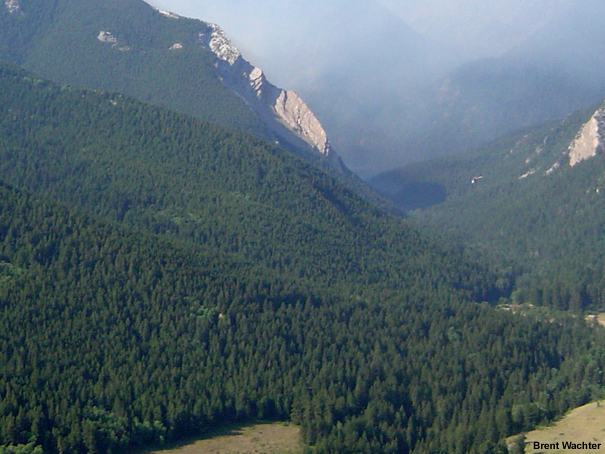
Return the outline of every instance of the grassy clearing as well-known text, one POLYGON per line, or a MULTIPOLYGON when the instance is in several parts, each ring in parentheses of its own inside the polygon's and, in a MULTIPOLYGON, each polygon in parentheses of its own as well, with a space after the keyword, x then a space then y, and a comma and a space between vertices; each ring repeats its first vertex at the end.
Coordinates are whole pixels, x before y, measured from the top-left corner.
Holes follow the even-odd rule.
POLYGON ((531 454, 543 453, 548 454, 566 453, 585 454, 605 453, 605 403, 601 404, 591 403, 573 410, 566 415, 562 420, 551 426, 535 430, 526 434, 526 439, 525 454, 531 454), (563 441, 577 443, 588 442, 601 444, 599 449, 563 449, 562 444, 563 441), (561 449, 555 449, 551 450, 543 449, 534 449, 533 442, 548 443, 550 444, 558 442, 561 449))
POLYGON ((244 426, 233 426, 207 438, 194 440, 164 449, 149 451, 145 454, 302 454, 302 447, 300 441, 300 430, 298 426, 281 423, 272 423, 270 424, 259 424, 244 426))

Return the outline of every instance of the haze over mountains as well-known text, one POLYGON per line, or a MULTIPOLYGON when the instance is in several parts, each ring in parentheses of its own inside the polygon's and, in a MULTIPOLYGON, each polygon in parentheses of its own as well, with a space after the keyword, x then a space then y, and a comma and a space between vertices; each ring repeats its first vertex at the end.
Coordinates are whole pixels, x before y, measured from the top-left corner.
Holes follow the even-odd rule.
POLYGON ((277 82, 298 91, 322 121, 348 166, 365 176, 409 162, 467 150, 515 129, 562 116, 572 109, 598 102, 604 93, 605 85, 600 76, 605 64, 599 42, 603 42, 603 6, 595 0, 572 0, 552 2, 489 2, 443 1, 429 4, 360 1, 351 4, 310 2, 300 6, 294 2, 257 4, 253 2, 223 3, 216 5, 182 1, 163 6, 220 23, 239 46, 277 82))
POLYGON ((502 269, 510 268, 516 282, 514 301, 574 310, 601 309, 605 303, 603 230, 605 207, 604 105, 571 113, 561 120, 525 130, 498 140, 474 152, 416 163, 377 176, 371 183, 408 212, 412 218, 449 238, 474 250, 478 257, 489 257, 490 263, 499 263, 502 269))
MULTIPOLYGON (((601 136, 605 108, 567 114, 566 120, 503 139, 499 145, 477 153, 417 164, 414 168, 428 186, 442 188, 436 209, 402 219, 385 212, 355 192, 365 186, 345 170, 335 171, 322 125, 299 97, 270 83, 259 68, 245 61, 218 26, 157 10, 140 0, 4 0, 0 10, 0 454, 121 454, 215 432, 260 419, 299 424, 303 450, 315 454, 505 454, 504 438, 555 419, 573 407, 604 396, 605 330, 583 318, 585 309, 602 310, 605 299, 603 244, 605 170, 601 136), (474 238, 471 244, 433 236, 433 218, 444 236, 461 231, 474 238), (516 311, 524 301, 543 306, 521 316, 516 311), (297 142, 313 131, 316 139, 306 148, 297 142), (511 253, 512 264, 498 258, 503 249, 511 253), (500 240, 483 243, 484 234, 500 240)), ((341 97, 324 105, 348 113, 360 140, 367 132, 377 145, 381 143, 370 120, 389 118, 379 107, 390 88, 346 81, 381 72, 365 70, 338 80, 341 97), (356 89, 370 86, 380 95, 374 104, 348 109, 356 89)), ((382 14, 367 9, 367 22, 348 15, 343 31, 367 39, 376 48, 390 44, 384 36, 363 27, 382 14)), ((428 66, 437 54, 425 52, 431 42, 389 18, 393 34, 420 44, 407 48, 428 66)), ((480 82, 465 85, 453 113, 470 106, 468 95, 485 88, 480 82)), ((405 185, 410 174, 396 170, 388 184, 405 185)), ((369 66, 386 64, 382 53, 362 59, 369 66)), ((394 189, 395 203, 415 193, 394 189)), ((405 80, 410 84, 426 66, 405 80)), ((356 66, 342 60, 343 70, 356 66)))
POLYGON ((287 86, 301 77, 321 71, 323 65, 337 63, 328 61, 328 57, 337 50, 342 54, 340 58, 352 60, 369 51, 369 46, 359 36, 369 36, 367 32, 355 27, 362 24, 376 35, 384 35, 382 39, 390 39, 390 47, 383 50, 383 54, 393 50, 396 54, 402 44, 396 36, 388 36, 393 30, 384 27, 391 21, 403 29, 412 30, 418 37, 406 46, 415 45, 420 38, 447 48, 453 60, 460 64, 464 59, 496 56, 522 41, 547 23, 568 4, 571 0, 529 1, 514 0, 507 2, 467 0, 439 0, 429 3, 418 0, 399 2, 395 0, 356 0, 352 2, 336 1, 328 3, 317 1, 304 2, 267 0, 261 3, 248 0, 217 2, 202 2, 194 0, 150 0, 152 5, 220 24, 249 58, 265 69, 277 83, 287 86))
POLYGON ((268 81, 261 69, 250 64, 217 25, 183 18, 168 12, 158 12, 140 0, 125 2, 122 8, 112 2, 64 6, 54 1, 39 4, 14 0, 6 3, 0 10, 0 57, 57 81, 81 87, 114 90, 135 96, 144 101, 151 102, 280 143, 290 151, 320 164, 347 172, 331 146, 324 128, 302 99, 293 91, 280 89, 268 81))

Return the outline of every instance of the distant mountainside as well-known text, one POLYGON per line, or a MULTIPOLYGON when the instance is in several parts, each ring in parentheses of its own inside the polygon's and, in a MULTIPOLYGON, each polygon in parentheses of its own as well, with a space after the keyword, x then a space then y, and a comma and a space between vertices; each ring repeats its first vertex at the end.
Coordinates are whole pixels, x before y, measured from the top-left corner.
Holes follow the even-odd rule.
POLYGON ((34 0, 5 0, 0 10, 0 58, 21 66, 51 80, 76 86, 117 91, 219 124, 278 141, 286 148, 315 161, 323 161, 344 172, 344 166, 330 145, 326 132, 311 110, 294 92, 278 89, 267 81, 261 70, 250 65, 232 45, 218 26, 156 10, 140 0, 87 0, 76 2, 61 0, 42 1, 34 0))
POLYGON ((327 30, 305 41, 326 65, 322 73, 301 72, 305 88, 300 95, 271 84, 260 69, 246 61, 218 26, 156 10, 140 0, 84 0, 78 3, 65 0, 5 0, 0 5, 0 57, 49 79, 76 86, 117 91, 219 124, 268 139, 320 165, 348 174, 340 155, 365 177, 408 162, 469 150, 514 130, 564 116, 569 110, 584 107, 605 92, 603 34, 599 18, 603 17, 602 8, 585 0, 580 7, 561 16, 503 57, 474 61, 447 73, 456 60, 448 50, 420 36, 392 15, 369 8, 367 22, 352 18, 343 29, 358 40, 361 58, 350 58, 346 47, 323 52, 321 38, 329 39, 327 30), (381 33, 374 33, 373 23, 382 23, 381 33))
POLYGON ((308 72, 300 71, 304 76, 297 83, 300 91, 329 131, 335 146, 340 152, 349 167, 364 177, 372 174, 397 161, 397 155, 406 151, 401 148, 402 138, 408 137, 422 112, 416 104, 418 90, 429 82, 436 83, 459 60, 455 51, 432 41, 418 33, 376 1, 355 1, 351 12, 337 11, 338 22, 331 21, 329 16, 316 19, 324 28, 304 42, 296 52, 305 52, 305 46, 310 42, 316 56, 308 72), (337 38, 330 38, 337 33, 337 38))
POLYGON ((394 0, 379 0, 416 30, 424 35, 441 42, 450 43, 452 47, 474 59, 501 54, 518 44, 543 27, 572 2, 577 3, 577 0, 533 0, 529 2, 522 0, 510 0, 505 3, 495 0, 434 0, 429 8, 422 0, 409 0, 405 2, 394 0))
POLYGON ((499 137, 503 137, 520 129, 565 117, 570 111, 588 107, 605 95, 605 35, 602 25, 605 20, 605 10, 600 2, 589 0, 572 2, 555 17, 520 44, 499 57, 482 59, 470 62, 452 71, 438 82, 419 91, 417 98, 411 101, 416 117, 402 121, 398 149, 389 154, 391 162, 385 161, 383 168, 403 161, 416 161, 471 150, 499 137))
POLYGON ((57 85, 22 70, 0 66, 0 240, 0 451, 28 454, 110 454, 205 434, 233 423, 265 418, 300 423, 304 444, 318 454, 434 453, 437 449, 463 453, 499 452, 503 437, 551 419, 597 395, 603 367, 602 332, 577 319, 565 318, 560 323, 506 313, 481 302, 498 298, 493 272, 467 261, 459 249, 440 246, 400 220, 385 215, 314 166, 265 141, 142 102, 118 93, 57 85))
MULTIPOLYGON (((470 61, 457 55, 451 41, 441 44, 430 41, 393 16, 374 14, 365 23, 353 13, 346 15, 348 30, 341 32, 337 24, 304 41, 305 45, 325 37, 325 49, 316 44, 315 58, 329 61, 313 72, 303 72, 298 89, 330 132, 332 139, 351 169, 366 177, 413 162, 468 151, 523 128, 562 118, 573 110, 588 107, 605 94, 605 35, 601 24, 605 22, 603 7, 597 0, 571 0, 564 5, 554 2, 543 13, 537 1, 522 7, 516 2, 516 11, 511 13, 511 22, 516 23, 522 9, 531 8, 536 22, 532 26, 536 31, 505 53, 470 61), (337 31, 347 39, 351 31, 355 31, 349 46, 332 44, 328 37, 337 31)), ((494 42, 499 33, 505 33, 508 24, 490 24, 483 27, 493 34, 488 41, 494 42)), ((356 2, 355 7, 363 10, 366 2, 356 2)), ((508 4, 497 6, 499 11, 509 8, 508 4)), ((455 2, 443 2, 453 10, 455 2)))
POLYGON ((605 34, 601 26, 605 14, 600 7, 568 10, 561 16, 500 58, 484 59, 465 65, 452 74, 437 89, 435 103, 439 123, 432 132, 437 132, 443 126, 452 143, 450 149, 444 148, 444 152, 468 150, 487 140, 491 140, 521 128, 564 117, 570 111, 589 106, 605 94, 605 34))
POLYGON ((414 210, 412 218, 461 243, 472 245, 478 253, 506 266, 515 267, 521 294, 532 295, 529 302, 579 310, 585 308, 601 308, 605 303, 605 282, 602 277, 605 269, 603 226, 605 222, 604 176, 605 170, 604 139, 605 135, 604 106, 569 114, 565 120, 529 130, 501 140, 482 150, 473 153, 415 164, 375 177, 373 184, 403 208, 414 210))

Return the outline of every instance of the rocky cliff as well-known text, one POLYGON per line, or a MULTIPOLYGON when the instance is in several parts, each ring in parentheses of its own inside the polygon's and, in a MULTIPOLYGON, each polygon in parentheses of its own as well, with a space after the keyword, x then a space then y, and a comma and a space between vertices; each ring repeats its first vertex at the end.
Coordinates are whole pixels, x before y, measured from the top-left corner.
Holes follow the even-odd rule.
POLYGON ((569 162, 572 167, 583 160, 587 159, 596 155, 599 148, 603 142, 603 136, 605 129, 605 104, 598 109, 590 120, 585 124, 580 132, 569 148, 569 162))
POLYGON ((6 7, 11 14, 20 11, 20 4, 18 0, 5 0, 5 3, 6 7))
MULTIPOLYGON (((540 161, 540 156, 544 150, 549 148, 545 145, 552 139, 548 136, 545 137, 543 143, 538 145, 535 150, 529 155, 525 161, 526 165, 533 166, 518 178, 523 179, 535 174, 548 176, 568 167, 573 167, 585 160, 595 157, 603 148, 605 137, 605 102, 601 107, 596 110, 589 120, 584 123, 577 129, 577 133, 574 138, 565 149, 555 154, 546 153, 541 163, 541 166, 534 166, 534 161, 540 161), (549 160, 555 158, 554 162, 549 160)), ((524 139, 520 141, 521 146, 524 139)), ((515 152, 514 148, 511 153, 515 152)), ((567 119, 562 122, 563 124, 567 119)))
POLYGON ((9 61, 51 80, 76 87, 116 91, 224 126, 280 142, 283 148, 315 162, 341 170, 346 169, 331 146, 324 128, 302 99, 295 92, 282 90, 268 82, 263 72, 246 61, 218 26, 157 9, 140 0, 124 0, 116 3, 105 0, 51 1, 0 0, 0 59, 9 61))
POLYGON ((234 46, 221 28, 215 24, 205 23, 207 28, 199 33, 199 44, 211 50, 216 56, 216 65, 220 75, 226 85, 243 99, 271 129, 275 133, 277 140, 284 140, 304 149, 310 149, 316 154, 324 158, 336 168, 344 169, 342 162, 332 148, 326 132, 317 118, 304 101, 294 92, 281 89, 269 82, 260 68, 254 66, 244 59, 238 49, 234 46))

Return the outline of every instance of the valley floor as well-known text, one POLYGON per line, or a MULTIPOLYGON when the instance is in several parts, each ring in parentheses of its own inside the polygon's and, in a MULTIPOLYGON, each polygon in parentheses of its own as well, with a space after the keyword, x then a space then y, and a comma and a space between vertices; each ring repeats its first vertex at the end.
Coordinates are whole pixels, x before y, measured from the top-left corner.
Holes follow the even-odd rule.
POLYGON ((283 423, 273 423, 271 424, 259 424, 243 426, 235 426, 220 432, 209 438, 191 440, 166 449, 148 451, 144 454, 299 454, 303 452, 300 441, 300 427, 283 423))

